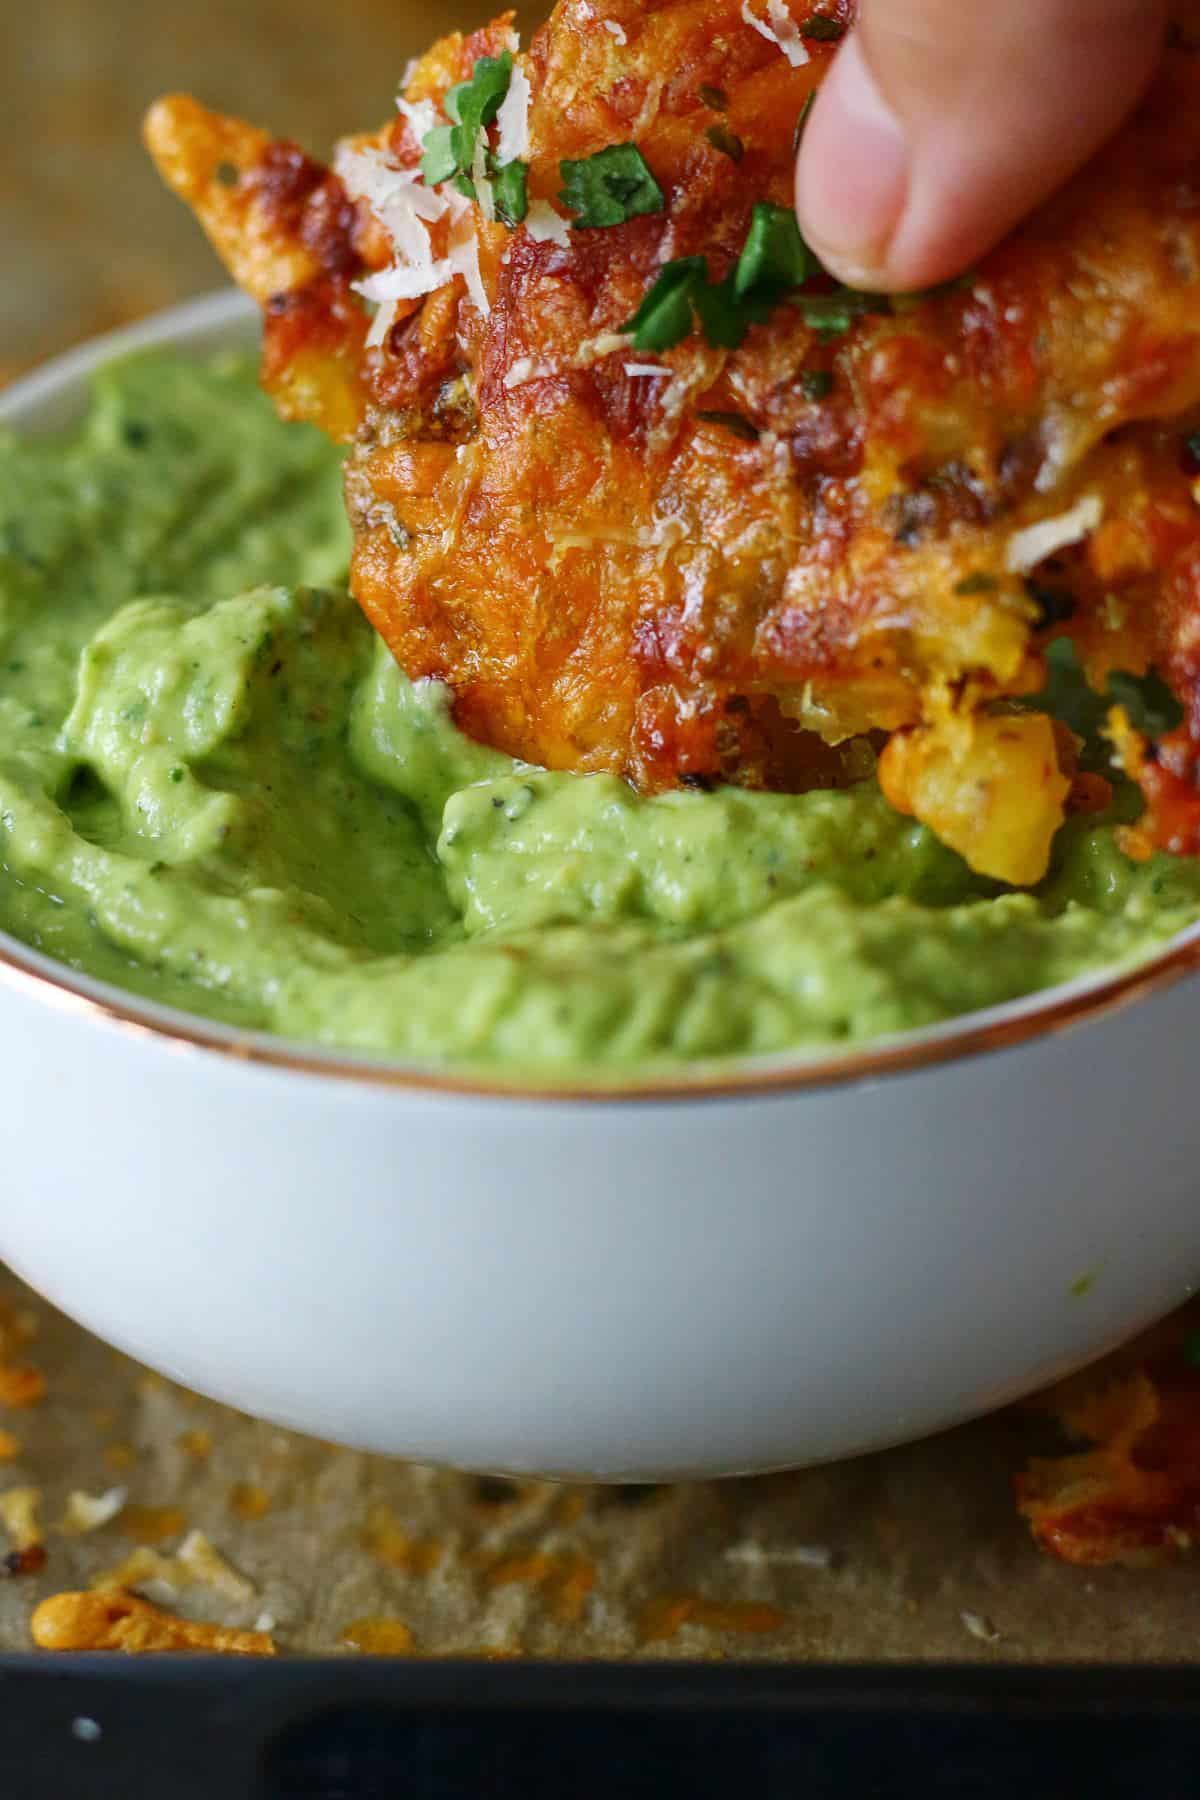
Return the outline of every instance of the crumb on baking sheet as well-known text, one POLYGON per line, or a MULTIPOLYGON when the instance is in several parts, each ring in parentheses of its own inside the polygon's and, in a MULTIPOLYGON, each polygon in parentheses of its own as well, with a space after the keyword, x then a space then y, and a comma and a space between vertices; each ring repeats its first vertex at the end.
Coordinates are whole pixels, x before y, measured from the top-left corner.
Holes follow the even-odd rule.
POLYGON ((102 1528, 114 1520, 121 1512, 127 1500, 127 1490, 123 1487, 114 1487, 97 1496, 76 1488, 69 1493, 63 1518, 58 1528, 64 1535, 84 1535, 102 1528))
POLYGON ((383 1657, 396 1656, 411 1656, 415 1649, 415 1639, 409 1627, 398 1618, 380 1615, 375 1615, 356 1619, 345 1626, 339 1635, 339 1641, 347 1647, 366 1655, 383 1657))
POLYGON ((27 1309, 0 1304, 0 1406, 21 1410, 37 1405, 46 1395, 46 1378, 39 1369, 23 1360, 21 1352, 37 1333, 36 1316, 27 1309))
POLYGON ((93 1590, 118 1591, 154 1585, 157 1596, 169 1599, 191 1585, 203 1585, 242 1605, 254 1597, 255 1587, 223 1558, 203 1532, 192 1530, 172 1557, 148 1545, 139 1545, 120 1564, 96 1574, 91 1583, 93 1590))
POLYGON ((187 1620, 122 1590, 59 1593, 43 1601, 35 1610, 31 1622, 32 1641, 40 1649, 51 1651, 120 1651, 131 1654, 155 1652, 194 1651, 215 1654, 274 1656, 277 1650, 269 1633, 241 1630, 187 1620))
POLYGON ((771 1605, 752 1603, 723 1603, 711 1601, 699 1595, 678 1595, 658 1597, 644 1609, 640 1621, 640 1638, 645 1643, 661 1642, 675 1637, 684 1626, 693 1625, 712 1631, 748 1635, 769 1634, 784 1629, 789 1623, 788 1615, 771 1605))
POLYGON ((139 1543, 156 1544, 181 1535, 187 1528, 187 1518, 179 1507, 172 1505, 156 1506, 128 1505, 121 1516, 121 1528, 125 1535, 139 1543))
POLYGON ((363 1547, 378 1559, 394 1568, 417 1575, 430 1573, 442 1560, 445 1548, 435 1540, 416 1540, 407 1533, 387 1506, 380 1504, 371 1509, 362 1538, 363 1547))
POLYGON ((243 1521, 253 1522, 266 1516, 272 1505, 271 1495, 261 1486, 251 1482, 239 1481, 232 1485, 229 1496, 230 1509, 243 1521))

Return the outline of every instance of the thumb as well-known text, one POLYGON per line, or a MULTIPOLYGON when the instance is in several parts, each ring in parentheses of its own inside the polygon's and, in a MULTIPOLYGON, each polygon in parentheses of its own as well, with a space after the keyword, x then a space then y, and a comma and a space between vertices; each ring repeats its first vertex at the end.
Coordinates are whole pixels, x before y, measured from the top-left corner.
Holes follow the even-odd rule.
POLYGON ((1161 55, 1168 0, 861 0, 857 26, 838 54, 806 127, 797 173, 797 207, 804 234, 827 268, 854 286, 895 291, 924 287, 960 273, 1084 163, 1114 131, 1145 90, 1161 55))

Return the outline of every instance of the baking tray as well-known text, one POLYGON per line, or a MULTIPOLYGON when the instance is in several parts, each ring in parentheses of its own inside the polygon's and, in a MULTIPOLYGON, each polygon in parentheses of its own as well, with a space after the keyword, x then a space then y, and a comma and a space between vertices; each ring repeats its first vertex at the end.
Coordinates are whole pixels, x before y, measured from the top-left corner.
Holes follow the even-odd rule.
POLYGON ((225 1659, 16 1658, 0 1658, 0 1792, 5 1800, 362 1800, 658 1800, 762 1795, 847 1800, 952 1794, 986 1800, 1106 1800, 1107 1796, 1191 1800, 1200 1793, 1200 1667, 1020 1668, 908 1668, 440 1663, 303 1661, 251 1665, 225 1659))

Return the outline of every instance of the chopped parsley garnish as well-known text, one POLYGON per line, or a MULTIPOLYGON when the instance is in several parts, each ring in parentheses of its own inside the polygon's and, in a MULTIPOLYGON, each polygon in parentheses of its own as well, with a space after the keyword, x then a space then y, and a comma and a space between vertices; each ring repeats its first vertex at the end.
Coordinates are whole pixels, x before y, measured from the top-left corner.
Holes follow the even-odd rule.
POLYGON ((476 62, 470 78, 451 87, 445 95, 444 110, 453 123, 432 128, 424 137, 422 144, 421 174, 427 184, 436 185, 455 178, 462 191, 473 197, 474 189, 470 176, 480 132, 493 123, 510 85, 513 61, 511 52, 506 50, 498 58, 482 57, 476 62))
POLYGON ((513 160, 494 169, 493 188, 496 211, 502 221, 513 228, 524 219, 528 209, 527 186, 528 165, 521 161, 513 160))
POLYGON ((765 320, 784 298, 797 307, 807 324, 824 340, 843 334, 864 313, 889 311, 888 298, 839 286, 822 293, 804 293, 804 283, 825 272, 801 236, 792 208, 761 201, 755 205, 743 249, 735 267, 722 282, 710 281, 706 257, 697 254, 666 264, 627 325, 638 351, 664 350, 681 341, 698 322, 709 345, 737 349, 751 325, 765 320))
POLYGON ((838 41, 845 33, 846 27, 841 21, 818 14, 813 14, 799 26, 802 38, 812 41, 838 41))
POLYGON ((428 185, 435 186, 450 179, 458 173, 458 157, 454 147, 455 126, 448 125, 433 127, 422 140, 423 150, 420 166, 422 178, 428 185))
POLYGON ((1189 456, 1196 464, 1200 465, 1200 430, 1187 434, 1184 440, 1185 448, 1189 456))
POLYGON ((722 111, 728 110, 729 98, 725 90, 715 86, 704 84, 699 87, 698 92, 699 97, 711 110, 722 111))
POLYGON ((802 373, 800 380, 801 391, 805 399, 814 402, 827 398, 832 392, 834 381, 832 372, 828 370, 807 370, 802 373))
POLYGON ((735 162, 740 162, 744 154, 745 147, 743 141, 723 124, 717 124, 707 128, 705 135, 711 145, 735 162))
POLYGON ((794 209, 760 201, 754 207, 746 240, 734 272, 734 292, 741 300, 755 290, 782 289, 800 286, 819 270, 819 265, 802 238, 794 209))
POLYGON ((1115 669, 1108 676, 1107 695, 1110 702, 1124 707, 1135 729, 1152 738, 1158 738, 1179 726, 1183 718, 1183 709, 1165 682, 1155 672, 1139 677, 1115 669))
POLYGON ((839 285, 833 292, 824 294, 798 294, 790 297, 809 327, 825 339, 847 333, 858 318, 866 314, 887 312, 890 308, 887 296, 863 293, 839 285))
POLYGON ((636 216, 658 212, 664 209, 664 195, 638 148, 632 142, 608 147, 582 160, 563 160, 559 166, 564 185, 559 196, 564 205, 576 214, 574 228, 605 228, 621 224, 636 216))
POLYGON ((697 286, 707 282, 707 262, 703 256, 693 256, 669 262, 662 269, 637 310, 624 327, 633 337, 635 347, 640 351, 660 351, 670 348, 689 334, 693 327, 693 299, 697 286))
POLYGON ((737 295, 732 277, 715 284, 707 281, 707 264, 704 276, 694 286, 691 298, 708 344, 721 348, 736 349, 743 340, 750 323, 757 317, 765 316, 752 304, 748 304, 737 295))

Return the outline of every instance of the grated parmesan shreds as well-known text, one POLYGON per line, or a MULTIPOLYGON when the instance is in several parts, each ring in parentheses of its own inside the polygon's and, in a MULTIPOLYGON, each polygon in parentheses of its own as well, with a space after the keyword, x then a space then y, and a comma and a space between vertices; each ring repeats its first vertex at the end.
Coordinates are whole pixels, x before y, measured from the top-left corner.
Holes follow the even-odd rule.
POLYGON ((972 1610, 963 1610, 960 1614, 962 1624, 971 1636, 984 1643, 994 1643, 999 1641, 1000 1635, 992 1620, 986 1615, 972 1610))
POLYGON ((606 19, 601 22, 603 28, 612 35, 618 44, 623 45, 628 42, 627 34, 623 26, 616 20, 606 19))
POLYGON ((537 199, 530 202, 524 223, 529 236, 536 242, 551 242, 566 247, 570 241, 570 222, 545 200, 537 199))
POLYGON ((509 161, 527 158, 530 147, 529 117, 531 100, 531 87, 528 76, 522 68, 514 67, 507 92, 496 115, 498 135, 496 153, 497 161, 501 166, 509 161))
POLYGON ((579 345, 570 365, 577 369, 585 369, 608 356, 623 351, 629 351, 633 346, 633 338, 629 332, 606 331, 586 340, 579 345))
POLYGON ((506 390, 512 390, 533 380, 545 377, 556 373, 552 365, 530 356, 525 356, 515 360, 506 373, 503 379, 503 385, 506 390))
POLYGON ((1010 572, 1025 575, 1057 551, 1079 542, 1097 529, 1103 517, 1103 503, 1097 494, 1085 496, 1065 513, 1040 521, 1014 533, 1009 541, 1007 551, 1007 566, 1010 572))
POLYGON ((401 95, 397 99, 397 109, 407 122, 411 132, 418 144, 422 144, 426 135, 435 128, 438 122, 437 110, 432 100, 426 99, 411 103, 401 95))
POLYGON ((664 365, 652 363, 626 362, 624 366, 624 373, 631 378, 642 378, 669 377, 672 373, 671 369, 664 365))
POLYGON ((402 300, 418 298, 437 289, 451 279, 455 271, 449 259, 432 262, 428 270, 407 268, 394 264, 353 284, 355 290, 378 308, 367 338, 368 347, 375 347, 384 341, 395 320, 398 304, 402 300))
POLYGON ((491 308, 483 283, 480 267, 478 238, 472 221, 470 203, 464 202, 454 221, 446 261, 452 273, 460 274, 464 279, 469 297, 484 318, 490 314, 491 308))
POLYGON ((765 20, 754 13, 748 0, 742 0, 741 13, 742 20, 769 42, 773 43, 783 54, 792 67, 800 67, 811 60, 803 39, 800 29, 782 0, 767 0, 767 16, 765 20))
POLYGON ((400 168, 386 151, 373 145, 358 149, 341 147, 335 161, 335 170, 351 198, 363 201, 386 232, 396 257, 394 264, 355 283, 355 290, 378 307, 366 341, 370 348, 382 344, 395 321, 398 302, 433 292, 450 278, 452 271, 447 261, 434 258, 427 225, 443 218, 449 209, 445 196, 421 183, 418 170, 400 168))
POLYGON ((831 1570, 835 1563, 835 1553, 829 1546, 816 1544, 791 1546, 777 1549, 768 1549, 752 1541, 730 1546, 725 1552, 725 1560, 753 1567, 786 1566, 805 1567, 820 1570, 831 1570))

